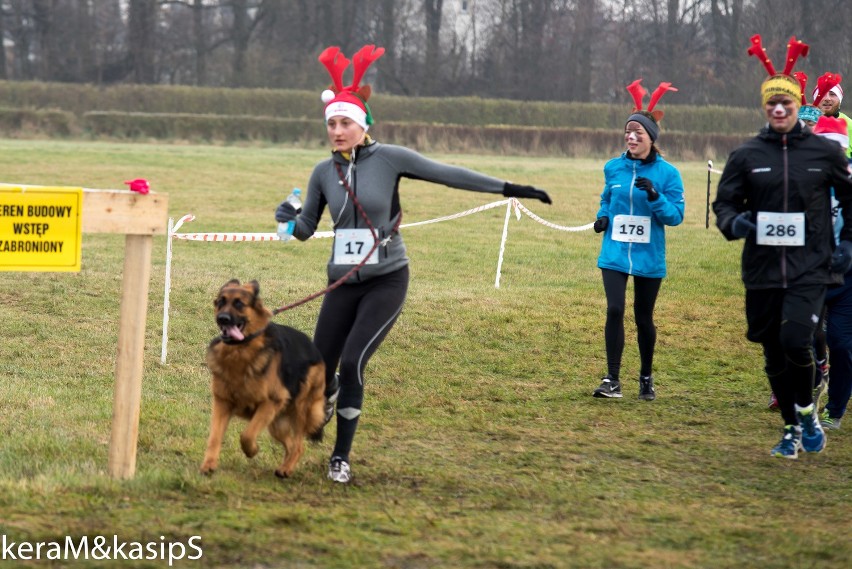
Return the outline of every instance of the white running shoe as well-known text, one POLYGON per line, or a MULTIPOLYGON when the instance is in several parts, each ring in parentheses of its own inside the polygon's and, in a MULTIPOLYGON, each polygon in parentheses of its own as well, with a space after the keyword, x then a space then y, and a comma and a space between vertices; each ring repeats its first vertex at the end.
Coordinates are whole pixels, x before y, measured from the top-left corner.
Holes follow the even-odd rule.
POLYGON ((328 474, 328 478, 337 483, 348 484, 351 480, 351 471, 349 463, 345 460, 339 457, 332 457, 329 464, 328 474))

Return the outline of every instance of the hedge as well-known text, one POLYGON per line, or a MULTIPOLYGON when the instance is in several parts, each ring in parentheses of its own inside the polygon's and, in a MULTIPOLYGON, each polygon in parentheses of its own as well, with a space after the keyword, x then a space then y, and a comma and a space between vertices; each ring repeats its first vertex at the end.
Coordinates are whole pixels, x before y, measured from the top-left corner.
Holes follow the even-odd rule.
MULTIPOLYGON (((289 90, 204 88, 183 86, 120 85, 101 87, 90 85, 32 82, 0 82, 0 106, 13 108, 56 109, 70 112, 80 117, 89 112, 99 111, 266 117, 322 120, 322 107, 318 92, 289 90)), ((484 99, 474 97, 420 98, 376 94, 371 100, 371 106, 378 122, 408 122, 478 126, 507 125, 564 128, 621 129, 630 110, 630 106, 593 103, 545 102, 484 99)), ((764 123, 759 108, 700 107, 668 104, 660 106, 667 113, 661 124, 664 131, 733 134, 747 135, 756 131, 764 123)))

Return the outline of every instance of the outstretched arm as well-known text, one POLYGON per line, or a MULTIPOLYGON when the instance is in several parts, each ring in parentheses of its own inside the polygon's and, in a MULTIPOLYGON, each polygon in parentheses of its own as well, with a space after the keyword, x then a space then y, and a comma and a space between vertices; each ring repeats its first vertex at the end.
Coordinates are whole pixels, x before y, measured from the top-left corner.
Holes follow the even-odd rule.
POLYGON ((501 194, 507 197, 523 197, 534 198, 546 203, 551 203, 550 197, 542 190, 529 186, 516 184, 496 178, 462 167, 449 165, 429 159, 414 151, 400 146, 384 145, 381 158, 387 161, 400 172, 401 176, 445 185, 454 188, 497 194, 501 194))

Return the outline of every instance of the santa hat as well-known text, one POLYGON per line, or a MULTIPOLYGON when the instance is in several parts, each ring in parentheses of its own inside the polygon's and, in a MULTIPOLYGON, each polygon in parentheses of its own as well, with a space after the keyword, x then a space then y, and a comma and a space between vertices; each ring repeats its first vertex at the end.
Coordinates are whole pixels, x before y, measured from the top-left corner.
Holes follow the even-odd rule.
POLYGON ((842 103, 843 95, 843 90, 840 84, 842 80, 842 76, 839 74, 828 72, 818 78, 817 85, 813 91, 812 96, 814 100, 814 105, 819 105, 819 101, 823 99, 827 93, 832 92, 837 96, 840 103, 842 103))
POLYGON ((755 56, 762 62, 770 77, 761 84, 762 105, 766 105, 770 98, 776 95, 787 95, 793 98, 797 104, 801 104, 802 91, 798 80, 789 74, 800 56, 807 56, 809 46, 792 36, 787 46, 787 56, 784 69, 781 73, 777 73, 761 43, 761 36, 757 34, 750 38, 751 45, 747 53, 755 56))
POLYGON ((848 148, 849 142, 848 128, 846 122, 840 118, 825 116, 821 116, 813 128, 814 133, 838 142, 845 151, 848 148))
POLYGON ((802 120, 816 123, 823 113, 815 104, 809 104, 807 101, 805 96, 808 77, 804 72, 798 71, 793 73, 793 75, 799 83, 802 94, 801 97, 801 106, 798 112, 798 118, 802 120))
POLYGON ((332 85, 322 93, 321 98, 325 104, 325 115, 326 121, 333 116, 344 116, 350 118, 366 130, 374 123, 370 108, 367 103, 372 90, 369 85, 359 85, 368 67, 385 53, 384 48, 377 48, 373 45, 365 45, 354 55, 352 60, 354 70, 352 83, 348 86, 343 86, 343 73, 351 61, 344 56, 339 47, 332 46, 325 49, 320 55, 318 59, 327 68, 332 80, 332 85))
POLYGON ((647 92, 641 85, 642 78, 636 80, 626 87, 627 91, 632 95, 634 102, 634 108, 626 123, 633 121, 640 123, 648 133, 652 142, 655 142, 659 134, 659 121, 664 117, 664 112, 660 110, 654 110, 657 103, 664 94, 668 91, 678 91, 678 89, 671 86, 671 83, 661 82, 651 95, 647 109, 644 110, 645 114, 638 112, 643 110, 643 99, 647 92))

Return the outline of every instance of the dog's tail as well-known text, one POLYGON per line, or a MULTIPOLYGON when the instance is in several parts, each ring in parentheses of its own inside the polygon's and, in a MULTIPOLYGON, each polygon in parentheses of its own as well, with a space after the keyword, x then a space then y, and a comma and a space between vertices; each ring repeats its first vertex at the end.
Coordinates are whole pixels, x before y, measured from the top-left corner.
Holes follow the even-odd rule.
POLYGON ((323 440, 324 430, 324 424, 316 432, 308 434, 308 439, 313 443, 318 443, 323 440))

